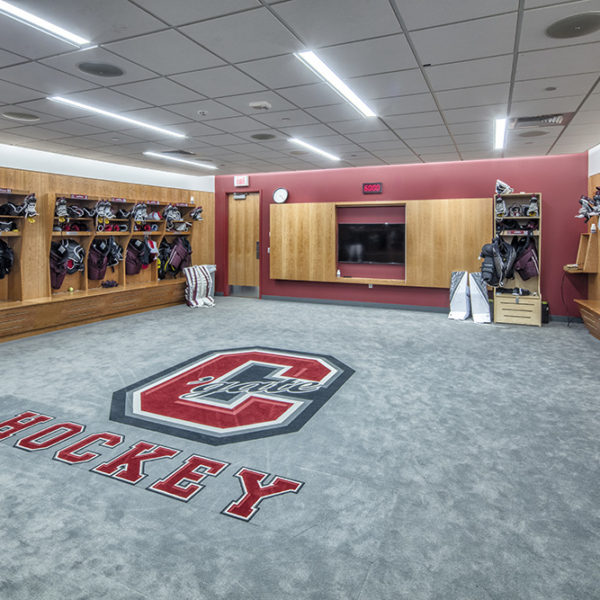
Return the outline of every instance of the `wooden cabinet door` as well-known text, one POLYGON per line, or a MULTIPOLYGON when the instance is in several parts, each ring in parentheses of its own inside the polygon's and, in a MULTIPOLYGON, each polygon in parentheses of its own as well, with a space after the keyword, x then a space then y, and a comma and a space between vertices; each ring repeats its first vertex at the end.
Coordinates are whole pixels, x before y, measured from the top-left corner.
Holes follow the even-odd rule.
POLYGON ((259 270, 260 264, 258 247, 259 239, 259 194, 248 194, 244 200, 234 200, 233 194, 229 194, 229 231, 228 254, 228 285, 259 287, 259 270))

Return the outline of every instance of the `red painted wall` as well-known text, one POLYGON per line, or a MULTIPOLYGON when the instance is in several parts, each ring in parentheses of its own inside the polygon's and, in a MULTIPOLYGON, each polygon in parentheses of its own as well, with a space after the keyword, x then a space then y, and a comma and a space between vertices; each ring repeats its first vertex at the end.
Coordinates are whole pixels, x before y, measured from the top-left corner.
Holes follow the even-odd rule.
POLYGON ((542 265, 541 282, 543 299, 548 301, 553 315, 580 315, 573 299, 587 296, 587 281, 583 276, 563 275, 562 265, 575 262, 580 232, 587 231, 583 220, 573 218, 579 209, 578 198, 587 191, 587 153, 578 154, 543 157, 367 167, 313 171, 267 173, 250 175, 249 188, 233 188, 233 175, 217 176, 215 181, 217 290, 226 293, 227 271, 227 194, 236 191, 258 191, 261 196, 261 262, 260 289, 261 295, 384 303, 436 307, 448 307, 448 290, 427 288, 375 286, 371 290, 365 285, 351 284, 280 281, 269 279, 268 233, 269 229, 269 206, 272 202, 272 192, 279 187, 286 187, 290 193, 288 202, 333 202, 459 198, 468 197, 493 197, 496 178, 507 182, 518 192, 541 192, 543 217, 541 261, 542 265), (382 181, 383 193, 379 195, 362 195, 362 182, 382 181))

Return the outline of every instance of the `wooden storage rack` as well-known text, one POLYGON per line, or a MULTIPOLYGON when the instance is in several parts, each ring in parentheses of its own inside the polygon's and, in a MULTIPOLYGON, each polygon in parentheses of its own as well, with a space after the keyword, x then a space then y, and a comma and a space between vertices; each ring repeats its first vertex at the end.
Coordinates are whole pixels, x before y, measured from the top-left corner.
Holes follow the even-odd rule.
MULTIPOLYGON (((105 278, 117 281, 118 287, 103 288, 100 281, 90 281, 87 276, 87 261, 89 248, 93 241, 112 235, 125 251, 130 240, 149 236, 159 245, 164 238, 171 241, 180 236, 186 236, 193 248, 192 260, 194 264, 214 263, 214 194, 201 192, 199 204, 179 201, 185 192, 178 190, 132 185, 133 190, 140 189, 147 198, 155 188, 161 200, 138 200, 148 205, 148 212, 162 212, 169 203, 180 208, 183 220, 193 223, 189 231, 167 231, 166 220, 146 221, 157 225, 157 231, 135 231, 135 224, 129 219, 112 219, 111 223, 127 226, 127 231, 97 231, 95 219, 88 217, 70 217, 70 222, 84 223, 88 231, 53 231, 59 224, 54 214, 56 199, 63 196, 68 202, 92 208, 100 198, 110 201, 114 212, 121 206, 128 210, 136 204, 137 200, 80 194, 48 192, 38 198, 37 207, 39 215, 32 224, 25 218, 0 215, 0 221, 12 220, 19 223, 18 231, 0 232, 0 239, 4 240, 14 249, 15 263, 10 274, 0 281, 0 342, 57 329, 182 303, 184 299, 185 278, 180 274, 175 278, 159 279, 156 261, 136 275, 126 275, 124 261, 115 266, 114 272, 108 267, 105 278), (85 271, 67 275, 59 290, 51 290, 49 274, 49 254, 51 242, 73 237, 85 250, 85 271), (202 206, 204 220, 193 221, 188 214, 198 205, 202 206), (36 278, 40 291, 32 298, 32 277, 36 278), (47 283, 39 287, 39 278, 47 283)), ((29 191, 0 188, 0 204, 10 201, 19 204, 29 191)), ((111 182, 101 182, 96 187, 107 188, 111 182)), ((113 183, 118 193, 124 184, 113 183)), ((71 188, 73 178, 64 178, 71 188)))
MULTIPOLYGON (((515 270, 513 278, 505 281, 504 288, 519 288, 530 291, 529 295, 522 296, 501 293, 502 288, 493 288, 494 322, 542 326, 542 303, 540 283, 540 276, 530 278, 525 282, 515 270)), ((532 231, 531 235, 535 242, 538 258, 538 263, 541 271, 541 246, 542 198, 540 193, 515 193, 509 194, 495 195, 494 202, 501 197, 506 203, 508 214, 502 217, 494 217, 495 232, 511 243, 514 238, 518 238, 529 234, 523 227, 529 222, 537 221, 536 229, 532 231), (512 207, 518 207, 521 213, 533 197, 537 198, 538 208, 538 216, 514 215, 510 214, 512 207), (503 223, 512 220, 516 221, 520 228, 497 232, 497 227, 503 223)))

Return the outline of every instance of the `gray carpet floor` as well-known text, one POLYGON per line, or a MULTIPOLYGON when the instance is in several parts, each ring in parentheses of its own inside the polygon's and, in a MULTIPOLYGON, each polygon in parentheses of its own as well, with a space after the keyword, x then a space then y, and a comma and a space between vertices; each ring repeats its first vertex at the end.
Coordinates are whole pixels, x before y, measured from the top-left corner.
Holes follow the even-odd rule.
POLYGON ((179 458, 195 453, 232 463, 225 472, 204 482, 207 486, 187 504, 149 491, 145 487, 180 464, 180 460, 148 462, 146 480, 135 486, 90 472, 90 468, 122 452, 108 449, 93 463, 71 466, 51 459, 58 447, 29 453, 13 446, 26 432, 0 442, 0 597, 4 600, 174 600, 280 600, 286 598, 321 600, 600 600, 600 512, 598 371, 600 344, 579 324, 552 323, 541 328, 449 321, 445 314, 221 297, 214 308, 194 309, 178 306, 0 344, 0 421, 28 409, 87 425, 86 433, 110 431, 125 435, 127 446, 141 439, 183 450, 179 458), (299 432, 214 447, 108 420, 112 392, 208 350, 254 345, 335 356, 356 372, 299 432), (301 491, 265 499, 250 523, 220 514, 243 491, 235 474, 242 466, 304 482, 301 491))

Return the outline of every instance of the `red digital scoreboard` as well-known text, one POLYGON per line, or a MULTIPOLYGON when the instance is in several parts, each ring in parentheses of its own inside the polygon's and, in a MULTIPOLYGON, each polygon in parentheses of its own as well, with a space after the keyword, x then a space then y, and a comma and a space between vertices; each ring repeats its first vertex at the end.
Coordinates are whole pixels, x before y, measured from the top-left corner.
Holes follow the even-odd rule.
POLYGON ((382 184, 383 183, 380 182, 376 183, 364 183, 362 184, 362 188, 363 194, 381 194, 382 192, 382 184))

